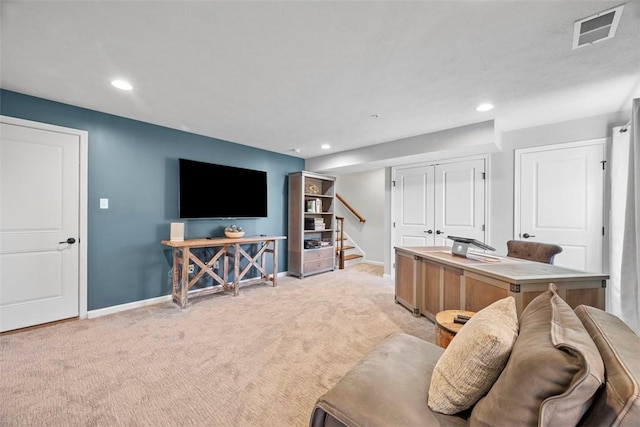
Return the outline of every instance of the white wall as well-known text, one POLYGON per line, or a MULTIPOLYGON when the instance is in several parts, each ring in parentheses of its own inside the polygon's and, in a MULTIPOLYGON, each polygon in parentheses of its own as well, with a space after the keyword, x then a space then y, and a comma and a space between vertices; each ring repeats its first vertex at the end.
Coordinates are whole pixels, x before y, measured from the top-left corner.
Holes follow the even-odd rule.
MULTIPOLYGON (((488 181, 489 208, 487 224, 489 228, 488 244, 494 246, 500 254, 506 253, 506 241, 513 238, 514 210, 514 150, 522 148, 611 137, 612 127, 624 125, 628 122, 631 114, 629 111, 615 113, 508 132, 496 132, 496 137, 500 138, 501 151, 491 153, 489 158, 488 181)), ((343 197, 367 218, 367 222, 364 226, 348 223, 345 229, 367 253, 367 258, 377 262, 384 262, 385 274, 390 274, 393 255, 390 240, 391 229, 390 190, 390 167, 366 172, 337 175, 336 188, 343 197)), ((339 214, 357 222, 350 214, 338 210, 339 214)))
POLYGON ((362 216, 367 220, 362 224, 340 201, 336 201, 336 215, 345 217, 345 231, 349 236, 366 254, 366 261, 383 264, 385 260, 385 243, 383 238, 385 227, 385 169, 377 169, 371 171, 341 175, 337 175, 336 184, 336 192, 362 216))

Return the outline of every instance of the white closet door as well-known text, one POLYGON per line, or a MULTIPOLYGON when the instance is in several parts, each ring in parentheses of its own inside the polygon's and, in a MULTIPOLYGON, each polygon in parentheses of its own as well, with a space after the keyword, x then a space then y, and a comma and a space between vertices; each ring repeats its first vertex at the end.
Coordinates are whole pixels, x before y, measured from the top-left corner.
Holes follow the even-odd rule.
POLYGON ((480 158, 471 160, 439 164, 395 168, 394 173, 393 201, 392 213, 393 217, 394 245, 398 247, 417 246, 451 246, 452 240, 445 239, 447 235, 460 236, 485 241, 485 160, 480 158))
POLYGON ((434 170, 433 166, 405 168, 396 170, 396 202, 394 206, 394 217, 396 236, 396 246, 433 246, 435 241, 433 200, 434 200, 434 170))
POLYGON ((435 215, 435 244, 450 246, 453 242, 445 237, 449 235, 471 238, 481 241, 485 241, 485 163, 483 159, 477 159, 468 161, 435 165, 435 215))
POLYGON ((516 150, 516 198, 515 237, 524 240, 552 243, 562 246, 563 252, 555 256, 554 264, 565 267, 594 272, 602 272, 603 246, 603 207, 604 173, 602 165, 604 158, 605 139, 576 143, 552 145, 520 150, 516 150))

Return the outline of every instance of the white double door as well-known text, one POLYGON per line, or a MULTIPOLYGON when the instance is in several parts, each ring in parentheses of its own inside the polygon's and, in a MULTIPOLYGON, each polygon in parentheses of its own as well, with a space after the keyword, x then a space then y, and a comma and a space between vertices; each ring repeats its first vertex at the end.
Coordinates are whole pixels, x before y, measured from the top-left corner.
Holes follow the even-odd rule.
POLYGON ((64 131, 39 128, 30 124, 12 124, 10 118, 3 118, 0 127, 0 331, 6 331, 79 316, 80 271, 79 245, 85 242, 80 242, 80 154, 81 138, 86 138, 84 131, 69 133, 64 131))
POLYGON ((393 214, 394 246, 449 246, 453 243, 446 236, 459 236, 485 241, 485 158, 446 163, 395 168, 393 176, 393 214))

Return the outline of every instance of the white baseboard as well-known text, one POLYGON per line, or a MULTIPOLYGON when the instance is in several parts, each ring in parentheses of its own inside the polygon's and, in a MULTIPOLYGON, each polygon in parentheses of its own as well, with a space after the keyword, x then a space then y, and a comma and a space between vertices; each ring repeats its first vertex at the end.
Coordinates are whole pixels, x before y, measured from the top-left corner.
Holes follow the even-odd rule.
MULTIPOLYGON (((117 305, 95 310, 91 310, 87 312, 87 318, 90 319, 128 310, 169 301, 172 301, 172 294, 162 296, 118 305, 117 305)), ((287 271, 277 273, 277 277, 282 277, 287 275, 287 271)))
POLYGON ((90 319, 128 310, 142 307, 172 300, 172 295, 167 295, 144 300, 136 301, 129 303, 107 307, 102 309, 92 310, 88 311, 87 316, 90 319))

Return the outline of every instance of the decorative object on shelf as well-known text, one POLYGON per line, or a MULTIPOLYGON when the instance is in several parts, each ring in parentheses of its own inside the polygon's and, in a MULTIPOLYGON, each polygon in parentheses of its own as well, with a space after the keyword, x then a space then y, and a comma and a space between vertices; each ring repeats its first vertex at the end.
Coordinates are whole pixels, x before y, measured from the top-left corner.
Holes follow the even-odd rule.
POLYGON ((314 183, 307 183, 305 186, 305 193, 309 194, 313 194, 315 195, 320 193, 320 188, 314 183))
POLYGON ((173 241, 183 241, 184 239, 184 223, 171 223, 170 230, 170 240, 173 241))
POLYGON ((310 199, 306 200, 306 212, 313 213, 322 213, 322 200, 318 198, 319 199, 310 199))
POLYGON ((238 238, 243 237, 245 233, 241 227, 237 227, 236 225, 231 225, 230 227, 226 227, 224 231, 226 237, 231 238, 238 238))

